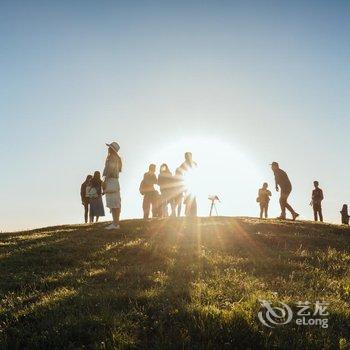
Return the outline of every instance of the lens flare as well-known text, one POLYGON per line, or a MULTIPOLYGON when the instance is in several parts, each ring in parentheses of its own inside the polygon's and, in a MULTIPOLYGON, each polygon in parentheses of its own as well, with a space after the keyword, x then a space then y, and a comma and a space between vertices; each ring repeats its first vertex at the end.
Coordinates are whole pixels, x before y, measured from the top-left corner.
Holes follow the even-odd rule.
MULTIPOLYGON (((212 194, 218 195, 221 201, 220 208, 220 215, 256 215, 257 205, 255 200, 257 191, 259 187, 267 178, 260 173, 260 169, 257 165, 245 152, 240 145, 231 140, 219 139, 210 135, 187 136, 170 143, 165 143, 152 149, 142 162, 143 166, 149 164, 150 160, 158 165, 166 162, 174 175, 176 170, 185 160, 185 153, 189 151, 193 154, 193 161, 198 165, 183 172, 183 183, 188 195, 195 197, 198 205, 198 214, 202 216, 208 215, 210 203, 207 197, 212 194)), ((277 204, 271 203, 271 210, 277 209, 277 204)), ((142 173, 143 169, 141 167, 137 173, 142 173)))

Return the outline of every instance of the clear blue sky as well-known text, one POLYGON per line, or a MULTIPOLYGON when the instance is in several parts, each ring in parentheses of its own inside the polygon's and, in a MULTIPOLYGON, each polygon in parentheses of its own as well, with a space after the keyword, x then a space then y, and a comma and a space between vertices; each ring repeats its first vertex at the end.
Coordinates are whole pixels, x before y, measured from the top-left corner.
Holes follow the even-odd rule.
MULTIPOLYGON (((87 173, 103 168, 106 141, 118 140, 125 163, 121 180, 123 191, 123 217, 141 217, 141 200, 138 190, 139 181, 149 161, 167 160, 163 153, 168 145, 178 142, 178 154, 168 154, 172 162, 181 161, 181 152, 191 145, 192 136, 201 141, 202 158, 216 160, 210 179, 228 188, 226 192, 221 189, 221 215, 257 215, 255 192, 265 179, 272 187, 273 179, 268 163, 276 159, 289 174, 294 186, 292 201, 305 219, 312 218, 309 200, 313 180, 318 178, 326 194, 325 218, 338 223, 341 204, 350 202, 349 172, 350 42, 350 3, 344 1, 57 1, 0 1, 0 144, 1 173, 0 231, 82 221, 78 187, 87 173), (220 152, 220 141, 239 154, 231 159, 229 151, 220 152), (258 175, 245 176, 244 170, 250 167, 258 175), (241 190, 247 188, 246 197, 241 190)), ((272 215, 278 215, 276 194, 273 199, 272 215)))

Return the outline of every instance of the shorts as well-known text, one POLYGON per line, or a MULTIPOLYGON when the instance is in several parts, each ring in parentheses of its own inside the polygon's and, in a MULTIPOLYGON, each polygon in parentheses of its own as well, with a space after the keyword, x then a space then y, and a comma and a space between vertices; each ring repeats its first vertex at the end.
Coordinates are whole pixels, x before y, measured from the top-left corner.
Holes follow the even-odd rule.
POLYGON ((121 202, 120 189, 119 180, 116 178, 110 178, 106 180, 106 187, 108 190, 108 192, 106 192, 106 206, 110 209, 120 209, 121 207, 121 202))

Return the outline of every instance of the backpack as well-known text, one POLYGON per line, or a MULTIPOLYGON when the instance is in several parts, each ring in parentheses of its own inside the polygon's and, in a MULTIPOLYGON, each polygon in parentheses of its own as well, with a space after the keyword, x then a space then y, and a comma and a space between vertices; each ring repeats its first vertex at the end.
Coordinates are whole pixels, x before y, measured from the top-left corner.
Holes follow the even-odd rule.
POLYGON ((93 199, 98 198, 98 193, 95 187, 90 187, 90 188, 87 195, 90 199, 93 199))

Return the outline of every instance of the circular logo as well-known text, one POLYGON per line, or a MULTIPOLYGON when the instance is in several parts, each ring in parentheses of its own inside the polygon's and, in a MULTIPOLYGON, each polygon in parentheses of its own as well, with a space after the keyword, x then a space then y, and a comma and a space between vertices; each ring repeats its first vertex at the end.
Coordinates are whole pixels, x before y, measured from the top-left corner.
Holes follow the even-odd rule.
POLYGON ((270 328, 275 328, 273 327, 287 324, 291 321, 293 316, 293 312, 291 308, 287 304, 280 302, 281 307, 275 306, 273 307, 270 302, 264 300, 260 300, 261 305, 264 309, 258 313, 258 317, 261 323, 270 328))

